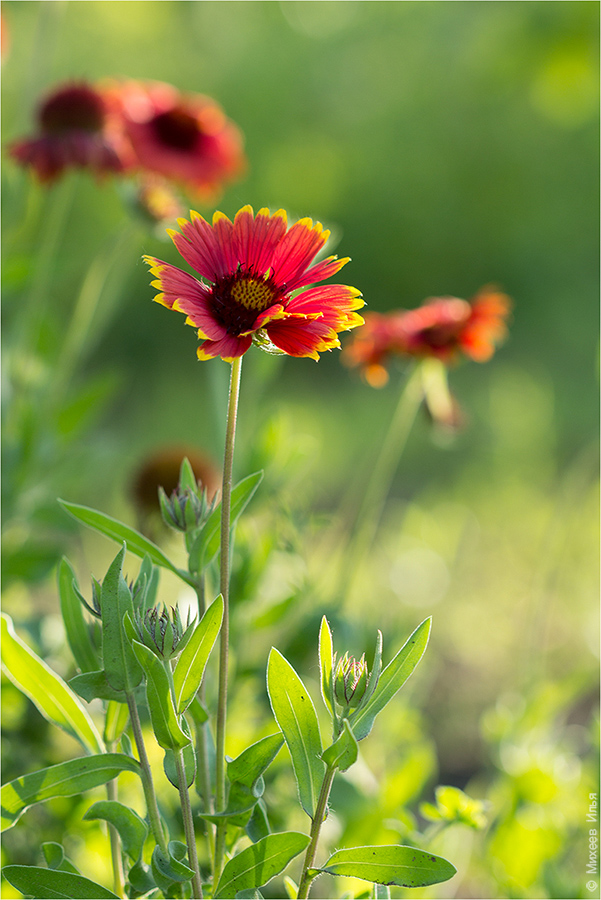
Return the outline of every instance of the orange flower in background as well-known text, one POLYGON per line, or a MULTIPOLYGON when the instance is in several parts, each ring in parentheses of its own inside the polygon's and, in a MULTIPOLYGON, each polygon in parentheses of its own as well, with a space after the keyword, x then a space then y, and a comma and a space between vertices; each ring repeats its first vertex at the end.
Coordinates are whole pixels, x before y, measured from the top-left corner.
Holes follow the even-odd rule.
POLYGON ((23 166, 32 168, 42 182, 51 182, 60 176, 64 170, 72 167, 87 168, 98 174, 119 173, 125 168, 124 156, 125 150, 120 132, 111 119, 103 95, 91 85, 82 81, 61 86, 46 97, 40 105, 37 112, 38 132, 32 137, 13 143, 9 149, 10 155, 23 166))
POLYGON ((198 329, 198 336, 203 342, 196 352, 201 360, 219 356, 229 362, 245 353, 253 342, 268 351, 318 359, 320 353, 340 346, 338 333, 361 325, 364 321, 355 311, 363 306, 360 291, 342 284, 309 287, 337 273, 350 259, 331 256, 318 263, 312 262, 330 236, 320 223, 305 217, 288 229, 286 213, 282 209, 271 215, 265 207, 255 217, 251 206, 246 206, 237 213, 233 223, 222 212, 215 212, 212 226, 194 211, 190 220, 178 219, 182 232, 169 232, 179 252, 204 280, 199 280, 181 269, 150 256, 144 257, 156 279, 152 284, 161 292, 154 299, 166 307, 187 314, 186 323, 198 329))
POLYGON ((183 185, 190 191, 208 200, 220 193, 224 184, 238 178, 245 169, 246 162, 242 147, 242 135, 238 128, 225 114, 219 105, 211 98, 198 94, 181 93, 173 86, 160 82, 125 81, 108 83, 104 88, 105 95, 115 114, 120 120, 130 146, 132 166, 155 173, 183 185))
POLYGON ((511 308, 511 302, 508 296, 491 286, 483 287, 470 301, 452 297, 432 298, 414 310, 398 310, 388 313, 367 313, 365 326, 350 345, 345 348, 343 358, 348 365, 361 367, 363 375, 372 386, 382 387, 388 380, 386 365, 391 356, 435 357, 448 364, 463 355, 482 363, 492 356, 496 346, 506 335, 506 320, 511 308))

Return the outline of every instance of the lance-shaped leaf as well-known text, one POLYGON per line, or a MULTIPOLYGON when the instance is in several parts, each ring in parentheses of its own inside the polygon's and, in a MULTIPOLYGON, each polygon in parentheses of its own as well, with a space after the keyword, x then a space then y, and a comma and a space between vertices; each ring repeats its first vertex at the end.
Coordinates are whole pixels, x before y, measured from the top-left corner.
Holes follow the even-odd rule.
POLYGON ((296 832, 282 832, 268 835, 235 856, 226 864, 214 894, 215 900, 234 897, 238 892, 256 889, 264 885, 273 877, 281 872, 291 860, 305 849, 309 842, 309 836, 296 832))
POLYGON ((48 868, 80 874, 78 870, 67 856, 66 858, 62 845, 56 842, 44 842, 41 846, 48 868))
POLYGON ((319 870, 334 875, 360 878, 375 883, 401 886, 411 888, 422 887, 446 881, 456 873, 455 867, 445 859, 412 847, 397 845, 384 845, 347 848, 335 852, 319 870))
POLYGON ((376 687, 367 703, 361 702, 358 708, 348 717, 353 733, 358 741, 364 739, 370 732, 377 715, 395 695, 412 673, 422 657, 427 645, 431 624, 431 617, 420 624, 397 654, 382 672, 376 687))
POLYGON ((24 811, 34 804, 57 797, 71 796, 96 787, 112 780, 122 771, 130 771, 140 774, 141 770, 140 765, 137 761, 123 754, 110 753, 74 759, 22 776, 2 786, 1 793, 1 804, 2 810, 1 829, 5 830, 15 824, 24 811))
POLYGON ((358 756, 358 745, 350 727, 347 719, 343 719, 343 729, 337 740, 328 748, 322 753, 322 758, 329 767, 335 767, 344 772, 355 762, 358 756))
POLYGON ((269 657, 267 672, 267 686, 272 710, 289 748, 298 787, 301 804, 310 817, 314 815, 325 772, 325 766, 321 758, 322 748, 318 722, 314 706, 308 692, 300 678, 288 661, 273 647, 269 657))
POLYGON ((107 679, 106 672, 103 670, 82 673, 73 677, 69 681, 69 685, 77 694, 88 702, 90 702, 95 699, 100 699, 123 703, 125 702, 125 692, 122 690, 115 690, 109 683, 107 679))
MULTIPOLYGON (((182 716, 180 720, 182 729, 188 736, 190 743, 182 749, 184 768, 186 779, 186 783, 189 788, 193 784, 196 774, 196 754, 189 726, 186 718, 182 716)), ((179 789, 179 781, 178 768, 176 760, 176 751, 167 749, 164 756, 163 765, 164 771, 168 779, 173 786, 179 789)))
POLYGON ((159 547, 134 529, 108 515, 88 507, 62 500, 58 500, 64 509, 75 518, 94 530, 116 541, 121 544, 125 542, 129 551, 142 558, 148 555, 154 564, 170 570, 191 586, 195 587, 195 580, 184 570, 180 569, 172 563, 159 547))
POLYGON ((192 702, 201 684, 207 662, 221 626, 224 607, 221 593, 207 609, 181 654, 176 665, 173 676, 176 709, 179 714, 183 713, 192 702))
POLYGON ((193 876, 193 870, 183 861, 186 857, 186 849, 185 845, 178 841, 171 841, 168 846, 169 856, 165 855, 159 846, 155 846, 152 856, 152 870, 158 885, 167 885, 168 883, 175 882, 185 882, 190 880, 193 876))
POLYGON ((168 676, 162 662, 149 648, 137 641, 132 641, 132 646, 138 660, 146 675, 146 685, 147 701, 153 730, 157 741, 163 749, 181 749, 190 743, 190 739, 181 728, 175 709, 168 676))
POLYGON ((327 620, 324 615, 321 622, 319 638, 319 652, 321 683, 321 691, 324 702, 333 717, 335 714, 334 692, 333 681, 333 643, 331 631, 327 620))
POLYGON ((118 896, 105 887, 82 876, 68 872, 40 867, 20 865, 10 865, 3 868, 2 873, 8 882, 23 894, 41 900, 53 900, 57 898, 77 898, 84 900, 118 900, 118 896))
POLYGON ((93 820, 102 819, 115 827, 119 834, 124 851, 134 863, 140 858, 145 840, 148 833, 148 828, 144 820, 132 809, 117 801, 104 800, 93 804, 86 812, 83 817, 84 820, 93 820))
POLYGON ((68 560, 64 556, 59 563, 57 576, 62 616, 68 642, 76 662, 83 673, 99 669, 100 665, 99 657, 91 637, 90 630, 84 616, 82 604, 74 586, 75 580, 75 574, 68 560))
MULTIPOLYGON (((204 527, 196 539, 190 551, 189 558, 190 570, 194 572, 200 571, 211 562, 218 552, 220 547, 221 508, 219 504, 208 518, 204 527)), ((231 494, 231 528, 233 529, 237 521, 257 489, 263 477, 263 472, 259 471, 246 477, 233 487, 231 494)))
POLYGON ((21 640, 15 633, 12 621, 6 614, 1 615, 1 651, 2 665, 8 677, 37 707, 46 719, 60 727, 80 742, 87 753, 100 753, 105 749, 102 740, 92 720, 79 699, 62 679, 21 640))
POLYGON ((133 601, 131 592, 121 572, 126 549, 124 545, 113 561, 107 572, 102 584, 100 601, 102 614, 103 662, 108 684, 116 691, 124 691, 130 693, 142 680, 142 671, 126 635, 124 627, 124 619, 127 612, 133 617, 133 601))
POLYGON ((377 636, 376 645, 373 662, 365 692, 362 698, 362 704, 365 705, 373 694, 378 684, 382 668, 382 662, 383 640, 382 633, 378 629, 377 636))
POLYGON ((105 723, 103 736, 106 743, 109 747, 118 741, 127 725, 129 717, 129 710, 126 704, 114 700, 110 700, 107 705, 105 717, 105 723))
POLYGON ((275 758, 284 742, 283 734, 278 733, 261 739, 247 748, 235 759, 229 762, 227 766, 227 775, 230 782, 238 782, 251 788, 275 758))

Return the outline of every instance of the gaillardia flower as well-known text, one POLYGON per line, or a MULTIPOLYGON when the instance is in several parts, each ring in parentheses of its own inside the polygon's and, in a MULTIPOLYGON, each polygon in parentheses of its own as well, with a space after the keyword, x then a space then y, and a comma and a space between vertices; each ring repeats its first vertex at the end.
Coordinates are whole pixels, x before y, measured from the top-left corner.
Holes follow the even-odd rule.
POLYGON ((448 364, 463 355, 479 362, 485 362, 493 355, 496 346, 506 335, 506 319, 512 306, 509 297, 492 286, 483 287, 470 301, 453 297, 431 298, 418 308, 411 310, 396 310, 386 314, 372 313, 367 315, 365 326, 357 337, 344 351, 344 360, 347 364, 360 366, 367 381, 373 386, 382 386, 388 379, 386 364, 391 356, 433 357, 448 364))
POLYGON ((182 232, 169 232, 179 252, 204 280, 199 280, 181 269, 149 256, 144 257, 157 279, 151 283, 161 292, 154 299, 166 307, 187 314, 186 323, 198 329, 198 336, 203 342, 197 350, 200 360, 219 356, 229 362, 243 355, 254 342, 267 351, 317 359, 320 353, 340 346, 338 333, 361 325, 364 321, 355 311, 363 306, 360 292, 353 287, 342 285, 309 286, 335 275, 349 259, 331 256, 317 263, 312 262, 330 235, 319 222, 304 217, 287 230, 286 213, 282 209, 272 215, 265 207, 254 216, 251 206, 245 206, 236 215, 233 223, 222 212, 215 212, 212 226, 193 211, 190 220, 178 219, 182 232))
POLYGON ((9 149, 10 155, 22 165, 33 169, 42 182, 51 182, 61 175, 64 170, 72 167, 87 168, 98 174, 120 172, 125 168, 123 140, 119 129, 112 120, 102 94, 94 87, 84 82, 79 82, 65 85, 53 91, 41 104, 37 113, 38 133, 30 138, 13 143, 9 149))
POLYGON ((128 138, 133 157, 132 165, 182 184, 205 199, 214 199, 224 184, 241 175, 246 163, 242 147, 242 135, 238 128, 225 114, 222 109, 213 99, 200 94, 180 93, 174 86, 161 82, 126 81, 106 84, 106 95, 128 138))

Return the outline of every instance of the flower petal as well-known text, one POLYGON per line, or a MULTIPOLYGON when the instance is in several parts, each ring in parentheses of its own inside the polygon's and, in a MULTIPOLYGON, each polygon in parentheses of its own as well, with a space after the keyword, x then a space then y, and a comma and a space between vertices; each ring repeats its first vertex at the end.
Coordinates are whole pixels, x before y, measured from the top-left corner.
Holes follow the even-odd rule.
POLYGON ((235 267, 231 251, 231 242, 227 241, 228 224, 222 223, 219 227, 219 231, 214 230, 205 219, 195 211, 191 211, 191 222, 183 218, 178 219, 178 224, 182 230, 182 234, 169 228, 168 232, 183 258, 203 277, 214 283, 219 278, 234 271, 235 267), (222 236, 226 236, 226 242, 221 241, 222 236))
POLYGON ((317 360, 320 352, 340 346, 336 331, 330 327, 321 319, 308 319, 293 315, 267 324, 265 329, 272 343, 289 355, 297 357, 310 357, 317 360))
POLYGON ((323 226, 318 221, 314 226, 311 218, 303 218, 291 227, 279 243, 275 251, 271 264, 273 271, 272 278, 277 285, 288 288, 289 283, 293 284, 306 269, 314 257, 324 245, 329 235, 329 231, 323 231, 323 226))
POLYGON ((149 256, 144 256, 145 261, 150 265, 151 273, 157 277, 151 284, 162 292, 153 299, 168 308, 185 313, 188 317, 186 323, 201 329, 205 337, 213 339, 220 339, 226 332, 225 328, 215 320, 208 301, 211 295, 207 287, 188 273, 172 265, 149 256))
POLYGON ((207 340, 197 348, 197 355, 199 360, 206 360, 220 356, 225 362, 231 362, 236 358, 240 357, 248 350, 252 343, 252 338, 248 336, 237 337, 232 335, 227 334, 218 340, 207 340))
POLYGON ((258 275, 264 275, 270 267, 275 249, 286 233, 287 219, 285 211, 281 208, 271 217, 267 208, 261 208, 254 219, 252 206, 245 206, 237 214, 234 221, 234 245, 237 259, 245 270, 251 270, 258 275))
POLYGON ((287 281, 287 288, 291 291, 301 287, 321 281, 331 277, 339 271, 344 265, 350 261, 350 257, 339 259, 334 255, 314 265, 302 272, 292 281, 287 281))
POLYGON ((348 330, 363 324, 363 318, 354 311, 365 305, 360 292, 353 287, 342 285, 324 285, 303 291, 288 302, 286 309, 290 313, 309 315, 317 312, 321 312, 324 323, 337 331, 348 330))

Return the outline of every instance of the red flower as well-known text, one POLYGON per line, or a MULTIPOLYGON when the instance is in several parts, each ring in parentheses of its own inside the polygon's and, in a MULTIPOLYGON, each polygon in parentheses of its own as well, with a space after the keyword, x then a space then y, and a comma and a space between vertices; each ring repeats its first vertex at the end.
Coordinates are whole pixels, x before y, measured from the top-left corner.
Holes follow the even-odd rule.
POLYGON ((348 260, 332 256, 311 266, 313 259, 325 244, 329 235, 320 224, 305 217, 287 230, 286 214, 282 209, 271 216, 268 209, 261 209, 255 218, 251 206, 246 206, 237 213, 233 223, 222 212, 215 212, 212 227, 197 213, 191 212, 191 221, 178 219, 182 232, 168 231, 183 257, 205 281, 201 281, 179 268, 149 256, 144 257, 157 279, 151 283, 162 292, 153 299, 169 308, 185 313, 189 324, 197 328, 199 337, 204 341, 198 349, 199 360, 219 356, 229 362, 247 352, 253 341, 264 349, 299 357, 319 358, 319 353, 340 346, 338 332, 361 325, 363 320, 355 311, 363 306, 360 292, 350 286, 332 285, 308 287, 337 273, 348 260))
POLYGON ((492 357, 496 344, 506 335, 506 320, 511 307, 510 299, 494 287, 488 286, 480 290, 470 302, 454 297, 433 298, 414 310, 398 310, 385 314, 371 313, 366 316, 365 328, 344 351, 344 358, 348 365, 361 365, 365 379, 373 386, 382 386, 389 379, 385 365, 390 356, 401 355, 420 357, 435 357, 448 364, 462 354, 481 363, 492 357))
POLYGON ((233 180, 241 174, 245 166, 241 133, 235 124, 227 118, 219 105, 208 97, 198 94, 183 94, 167 83, 127 81, 123 83, 111 83, 106 86, 106 95, 121 121, 130 143, 133 155, 132 163, 138 167, 181 183, 205 199, 213 199, 224 183, 233 180))
POLYGON ((111 120, 103 97, 95 88, 84 82, 64 85, 51 93, 40 105, 37 115, 39 133, 28 139, 16 142, 9 148, 10 155, 24 166, 31 166, 42 182, 49 182, 59 177, 66 168, 74 167, 89 168, 97 173, 120 172, 124 169, 123 148, 118 129, 111 120))

